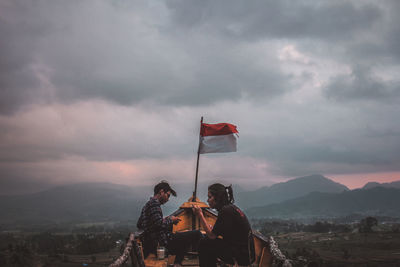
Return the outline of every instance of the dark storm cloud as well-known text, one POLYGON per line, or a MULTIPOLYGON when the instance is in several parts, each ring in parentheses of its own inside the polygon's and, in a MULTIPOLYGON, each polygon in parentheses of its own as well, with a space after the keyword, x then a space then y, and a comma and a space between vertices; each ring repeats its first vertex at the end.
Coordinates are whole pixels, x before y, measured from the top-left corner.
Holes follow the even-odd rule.
MULTIPOLYGON (((400 20, 398 13, 400 9, 400 1, 385 1, 381 2, 370 2, 379 9, 379 16, 375 18, 369 23, 367 27, 360 31, 355 31, 353 35, 343 41, 343 43, 338 42, 334 42, 330 45, 325 46, 321 46, 317 49, 321 51, 318 56, 328 55, 335 60, 351 65, 354 73, 348 76, 359 77, 362 79, 368 79, 377 86, 386 87, 392 87, 397 85, 389 83, 387 83, 376 78, 373 72, 374 68, 382 68, 382 66, 398 66, 400 58, 400 27, 398 27, 400 20), (372 78, 368 78, 367 75, 372 75, 372 78)), ((310 51, 317 48, 303 46, 306 50, 310 51)), ((336 77, 340 80, 347 79, 343 77, 336 77)))
MULTIPOLYGON (((303 163, 308 163, 312 162, 316 163, 321 162, 339 163, 352 165, 363 164, 381 165, 382 164, 393 164, 398 162, 390 160, 392 159, 400 156, 400 155, 396 148, 391 149, 386 145, 382 152, 386 150, 386 153, 369 153, 365 146, 360 148, 360 142, 352 146, 348 144, 345 144, 339 139, 330 142, 310 144, 305 144, 299 143, 297 139, 296 142, 280 141, 281 143, 275 143, 268 146, 266 150, 271 151, 267 157, 272 160, 282 160, 286 159, 294 162, 303 163), (342 149, 337 149, 337 145, 342 145, 342 149)), ((364 135, 363 137, 367 141, 364 135)))
POLYGON ((209 40, 207 35, 195 33, 191 36, 170 35, 169 27, 173 27, 166 18, 159 18, 157 12, 152 12, 152 6, 140 5, 136 7, 97 1, 80 2, 72 1, 65 2, 61 1, 7 1, 2 5, 7 7, 8 16, 1 16, 0 35, 6 36, 1 53, 1 65, 3 69, 1 76, 2 100, 1 110, 3 113, 13 111, 26 104, 45 100, 69 103, 83 99, 100 98, 123 105, 135 104, 150 100, 156 104, 185 106, 196 105, 209 105, 220 101, 237 100, 245 96, 250 98, 271 97, 284 93, 289 87, 288 77, 275 67, 255 65, 258 56, 249 54, 247 49, 223 39, 209 40), (48 82, 46 91, 40 81, 41 77, 48 82))
MULTIPOLYGON (((0 15, 0 104, 0 113, 5 113, 14 111, 16 107, 29 103, 31 99, 35 99, 35 94, 39 85, 39 81, 34 72, 31 64, 33 63, 35 44, 29 40, 34 40, 36 35, 41 35, 42 33, 40 29, 30 24, 26 21, 13 18, 13 16, 0 15)), ((2 12, 12 12, 5 7, 2 12)), ((5 6, 0 4, 0 9, 5 6)))
POLYGON ((155 103, 174 106, 210 105, 220 101, 238 100, 244 97, 254 100, 276 97, 291 90, 290 76, 283 74, 271 57, 267 58, 264 66, 255 64, 256 56, 247 54, 246 48, 240 46, 242 40, 274 38, 312 38, 328 41, 333 38, 337 41, 346 40, 360 31, 365 31, 381 19, 383 12, 379 6, 359 5, 342 1, 333 3, 295 2, 283 1, 221 2, 171 1, 166 3, 172 15, 159 19, 156 12, 151 12, 153 7, 146 5, 131 5, 116 1, 111 5, 103 2, 21 1, 6 1, 2 4, 8 14, 1 17, 0 34, 7 37, 1 40, 0 84, 1 92, 0 112, 5 113, 13 111, 26 104, 54 100, 68 103, 83 99, 100 98, 124 105, 135 104, 150 100, 155 103), (34 68, 38 65, 42 65, 49 70, 44 74, 53 92, 49 95, 40 82, 40 72, 34 68), (178 31, 185 28, 192 30, 178 31))
POLYGON ((358 5, 352 2, 342 1, 276 1, 272 0, 266 1, 194 1, 172 0, 167 2, 173 13, 177 27, 190 29, 195 28, 201 28, 205 30, 214 31, 245 40, 250 40, 268 38, 313 38, 339 41, 345 39, 352 38, 355 32, 367 29, 383 16, 380 8, 375 5, 358 5))
MULTIPOLYGON (((150 59, 143 58, 151 54, 138 55, 120 63, 125 65, 127 70, 121 75, 115 76, 112 71, 121 67, 116 64, 100 57, 91 62, 92 66, 79 66, 71 67, 59 66, 61 70, 53 75, 52 81, 59 89, 58 95, 63 99, 72 100, 79 98, 87 99, 99 97, 124 105, 136 104, 150 99, 158 104, 176 106, 210 105, 219 101, 232 100, 239 100, 246 93, 250 98, 257 97, 271 97, 282 94, 289 89, 288 77, 271 68, 260 69, 251 62, 251 58, 245 59, 239 62, 235 53, 221 51, 221 46, 215 51, 206 51, 208 48, 199 48, 193 47, 189 61, 192 69, 176 73, 168 63, 156 58, 150 59), (100 62, 107 62, 113 66, 105 66, 100 62), (144 64, 134 64, 139 60, 144 64)), ((76 57, 75 62, 81 62, 76 57)), ((88 65, 85 61, 82 65, 88 65)))
POLYGON ((371 30, 371 32, 374 36, 367 39, 363 39, 357 40, 351 48, 351 53, 346 54, 348 57, 374 64, 378 63, 387 64, 398 64, 400 57, 400 27, 397 26, 400 24, 400 18, 398 15, 400 8, 400 2, 396 0, 388 1, 381 2, 376 2, 377 4, 381 4, 384 11, 384 16, 371 30))
MULTIPOLYGON (((227 53, 219 50, 212 52, 207 52, 206 62, 202 63, 195 67, 195 78, 188 88, 180 88, 179 92, 175 92, 169 95, 166 100, 169 104, 176 105, 195 105, 214 104, 214 102, 231 100, 236 101, 242 98, 248 98, 252 101, 256 101, 259 98, 264 99, 281 95, 290 90, 290 77, 268 66, 261 68, 250 62, 251 58, 239 60, 234 53, 227 53)), ((205 51, 199 51, 199 57, 204 56, 205 51)))
POLYGON ((162 174, 164 170, 171 175, 186 167, 185 176, 193 171, 185 160, 195 154, 198 138, 198 122, 201 115, 210 123, 227 121, 238 125, 241 137, 235 166, 246 171, 235 177, 229 156, 214 156, 227 159, 223 166, 212 165, 218 176, 239 178, 253 175, 261 181, 269 178, 269 174, 280 176, 299 176, 311 173, 349 173, 371 171, 399 171, 400 143, 398 116, 399 85, 400 31, 399 2, 366 0, 352 1, 191 1, 25 0, 1 0, 0 5, 0 134, 0 165, 4 183, 14 188, 24 183, 23 177, 32 175, 33 179, 52 179, 58 176, 60 184, 72 176, 79 180, 102 176, 106 180, 118 170, 125 179, 141 173, 137 181, 162 174), (176 157, 179 161, 170 165, 170 157, 176 157), (165 169, 159 168, 160 163, 165 164, 165 169), (22 182, 11 183, 14 178, 22 182))
POLYGON ((372 138, 366 135, 359 136, 356 142, 354 137, 347 137, 353 141, 347 141, 341 136, 323 142, 307 143, 302 143, 300 139, 292 140, 289 138, 282 138, 272 143, 259 140, 258 151, 254 149, 254 152, 258 154, 260 158, 267 158, 269 163, 273 163, 271 169, 275 174, 280 175, 294 176, 305 175, 312 173, 359 173, 371 171, 400 171, 399 135, 392 135, 386 139, 381 136, 372 138))
POLYGON ((26 112, 20 112, 10 116, 0 116, 0 162, 11 163, 15 162, 24 163, 39 163, 46 160, 62 160, 69 157, 80 157, 88 160, 101 162, 114 161, 122 161, 134 159, 154 159, 167 158, 172 155, 192 155, 196 149, 197 133, 192 133, 198 126, 197 118, 190 123, 183 119, 177 121, 177 117, 183 117, 179 110, 175 112, 168 107, 164 107, 157 110, 153 108, 139 108, 116 106, 104 101, 93 101, 70 105, 38 106, 26 112), (170 136, 166 141, 164 136, 170 136), (159 113, 163 114, 161 120, 159 113))
POLYGON ((367 100, 381 102, 397 103, 400 96, 400 81, 385 81, 374 75, 369 67, 355 66, 351 74, 347 75, 342 75, 331 80, 325 91, 327 97, 340 101, 367 100))
MULTIPOLYGON (((272 112, 266 112, 264 118, 259 116, 256 120, 258 124, 254 123, 246 127, 252 129, 257 128, 257 132, 263 130, 262 134, 256 134, 246 129, 241 132, 240 146, 241 152, 260 159, 265 159, 275 174, 291 176, 306 175, 312 173, 353 173, 393 171, 400 171, 400 130, 397 115, 400 111, 400 107, 393 101, 386 106, 382 100, 377 103, 371 100, 365 101, 340 101, 336 100, 319 103, 314 102, 307 106, 302 105, 290 107, 285 104, 286 111, 272 112), (259 124, 266 124, 265 128, 258 127, 259 124)), ((278 107, 272 106, 270 110, 278 107)), ((246 124, 240 123, 242 127, 246 124)))

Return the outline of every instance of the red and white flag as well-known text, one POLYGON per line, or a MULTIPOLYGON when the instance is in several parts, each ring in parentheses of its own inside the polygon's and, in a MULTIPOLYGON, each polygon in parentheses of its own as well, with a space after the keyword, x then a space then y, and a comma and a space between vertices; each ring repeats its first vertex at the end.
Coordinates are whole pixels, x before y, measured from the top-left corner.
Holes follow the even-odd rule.
POLYGON ((236 126, 232 124, 226 123, 210 124, 202 123, 200 133, 200 146, 199 150, 200 154, 211 153, 233 152, 237 152, 237 141, 236 136, 238 132, 236 126))

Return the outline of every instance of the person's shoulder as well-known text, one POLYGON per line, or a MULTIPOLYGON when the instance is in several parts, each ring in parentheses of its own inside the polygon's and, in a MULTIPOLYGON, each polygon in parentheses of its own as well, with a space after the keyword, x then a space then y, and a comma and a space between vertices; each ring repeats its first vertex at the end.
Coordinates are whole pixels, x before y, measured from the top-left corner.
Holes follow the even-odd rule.
POLYGON ((231 214, 237 216, 235 215, 240 215, 240 217, 245 217, 245 215, 243 211, 240 208, 233 204, 227 204, 229 205, 225 205, 220 211, 226 214, 231 214))
POLYGON ((236 213, 240 215, 240 217, 246 217, 246 216, 242 210, 238 207, 235 205, 233 205, 233 209, 234 209, 236 213))
POLYGON ((149 207, 158 206, 160 206, 161 205, 158 199, 154 197, 151 197, 147 202, 145 205, 149 207))
POLYGON ((228 205, 223 206, 219 212, 220 213, 233 213, 235 209, 234 207, 236 207, 232 204, 226 204, 228 205))

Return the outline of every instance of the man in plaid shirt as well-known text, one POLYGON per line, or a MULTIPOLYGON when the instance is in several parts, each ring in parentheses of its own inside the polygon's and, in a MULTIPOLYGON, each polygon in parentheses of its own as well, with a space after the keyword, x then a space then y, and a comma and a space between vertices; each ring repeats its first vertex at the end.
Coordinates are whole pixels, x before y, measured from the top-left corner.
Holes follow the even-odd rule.
POLYGON ((169 199, 170 195, 176 196, 176 193, 166 181, 162 181, 154 187, 154 196, 146 203, 141 212, 141 214, 137 223, 137 227, 143 231, 143 247, 144 257, 146 258, 149 253, 156 253, 157 246, 163 246, 167 248, 170 253, 176 255, 175 262, 178 267, 181 263, 185 252, 191 245, 197 246, 197 244, 202 235, 199 230, 192 231, 188 231, 181 233, 172 233, 172 226, 180 221, 180 219, 174 216, 170 216, 163 218, 163 214, 161 209, 161 205, 166 203, 169 199))

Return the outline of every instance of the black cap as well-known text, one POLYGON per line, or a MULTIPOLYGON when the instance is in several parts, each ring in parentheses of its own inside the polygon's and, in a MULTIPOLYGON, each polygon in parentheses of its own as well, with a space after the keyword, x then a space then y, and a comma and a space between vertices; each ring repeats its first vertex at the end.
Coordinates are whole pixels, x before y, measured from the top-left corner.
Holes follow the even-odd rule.
POLYGON ((173 190, 167 181, 163 180, 161 182, 157 184, 154 188, 154 193, 155 195, 158 194, 161 189, 165 192, 166 192, 170 191, 172 195, 176 197, 177 195, 175 191, 176 190, 173 190))

